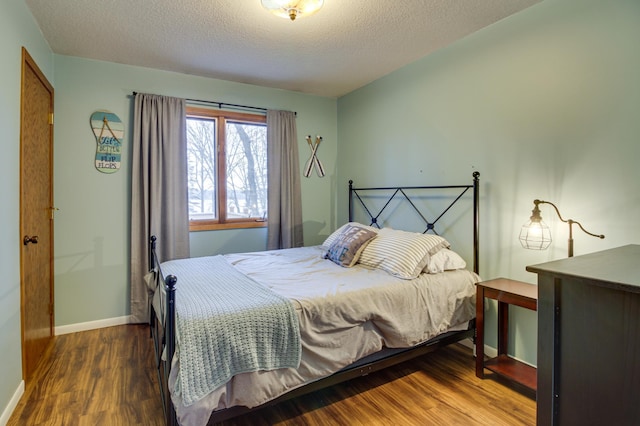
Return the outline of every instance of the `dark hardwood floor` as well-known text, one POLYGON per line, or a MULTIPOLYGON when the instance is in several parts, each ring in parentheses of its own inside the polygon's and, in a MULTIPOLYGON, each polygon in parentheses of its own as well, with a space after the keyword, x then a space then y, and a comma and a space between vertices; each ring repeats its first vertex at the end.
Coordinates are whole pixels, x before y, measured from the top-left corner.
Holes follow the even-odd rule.
MULTIPOLYGON (((385 370, 227 421, 225 425, 501 425, 535 425, 535 401, 493 380, 475 378, 472 350, 459 345, 453 345, 436 352, 385 370)), ((127 325, 57 336, 26 388, 25 392, 7 425, 163 425, 163 419, 148 327, 140 325, 127 325)))

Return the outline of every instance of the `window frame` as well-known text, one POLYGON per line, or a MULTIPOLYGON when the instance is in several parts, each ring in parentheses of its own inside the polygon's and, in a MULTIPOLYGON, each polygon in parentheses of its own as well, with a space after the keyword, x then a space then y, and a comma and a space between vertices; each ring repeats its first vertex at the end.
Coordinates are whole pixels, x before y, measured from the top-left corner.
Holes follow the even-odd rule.
POLYGON ((216 127, 216 157, 217 168, 216 172, 218 215, 218 219, 189 219, 189 232, 228 229, 243 229, 267 227, 267 220, 252 218, 228 218, 226 200, 227 195, 226 156, 226 121, 242 122, 253 124, 266 124, 266 115, 256 114, 193 106, 187 105, 186 110, 186 118, 215 119, 216 127))

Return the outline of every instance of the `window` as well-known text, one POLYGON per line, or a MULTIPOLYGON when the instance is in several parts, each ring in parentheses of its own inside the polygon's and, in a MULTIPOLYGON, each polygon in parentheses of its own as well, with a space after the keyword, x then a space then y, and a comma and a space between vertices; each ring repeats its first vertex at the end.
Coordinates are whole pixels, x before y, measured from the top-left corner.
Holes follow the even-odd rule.
POLYGON ((187 107, 187 143, 190 231, 232 228, 266 227, 267 197, 267 133, 266 116, 193 107, 187 107))

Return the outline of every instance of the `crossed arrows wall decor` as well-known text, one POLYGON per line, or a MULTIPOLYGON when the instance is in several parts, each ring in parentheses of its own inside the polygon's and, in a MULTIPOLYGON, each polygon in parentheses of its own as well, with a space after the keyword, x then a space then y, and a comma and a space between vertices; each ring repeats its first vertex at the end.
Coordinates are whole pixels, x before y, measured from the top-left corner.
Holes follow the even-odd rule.
POLYGON ((311 156, 306 163, 303 175, 308 178, 311 174, 313 168, 315 168, 316 172, 319 177, 324 177, 325 175, 324 169, 320 161, 317 156, 317 152, 319 145, 322 140, 322 137, 318 135, 316 138, 315 142, 316 143, 312 142, 311 135, 306 136, 306 140, 311 151, 311 156))

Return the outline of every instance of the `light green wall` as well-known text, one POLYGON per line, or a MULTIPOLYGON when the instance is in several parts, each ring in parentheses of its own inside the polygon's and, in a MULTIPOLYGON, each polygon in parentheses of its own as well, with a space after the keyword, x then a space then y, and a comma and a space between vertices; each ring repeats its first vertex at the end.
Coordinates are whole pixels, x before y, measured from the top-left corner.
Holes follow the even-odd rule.
POLYGON ((16 391, 22 379, 20 323, 20 257, 19 212, 20 116, 21 58, 23 45, 25 47, 49 81, 53 84, 53 56, 26 6, 22 0, 8 0, 0 3, 0 92, 0 129, 2 152, 0 156, 0 193, 3 199, 0 208, 0 252, 0 270, 2 274, 0 285, 0 372, 0 423, 2 413, 16 391))
MULTIPOLYGON (((339 99, 338 106, 338 180, 353 178, 360 184, 467 182, 473 170, 481 171, 481 276, 486 279, 503 276, 535 283, 536 276, 525 271, 525 266, 566 256, 568 231, 551 210, 543 208, 543 218, 552 228, 555 239, 549 251, 522 250, 517 238, 521 225, 528 219, 535 197, 557 203, 563 215, 581 221, 588 230, 607 235, 603 241, 574 230, 576 255, 640 241, 640 170, 637 165, 640 154, 640 47, 640 3, 636 0, 547 0, 493 25, 339 99)), ((511 333, 511 353, 528 362, 536 364, 536 315, 516 308, 514 326, 511 333)), ((487 327, 488 343, 495 347, 494 319, 487 327)), ((339 219, 347 217, 342 195, 338 197, 339 219)))
MULTIPOLYGON (((636 0, 547 0, 337 100, 129 66, 52 55, 23 0, 10 0, 0 3, 0 122, 4 155, 0 156, 0 191, 5 202, 0 206, 0 267, 4 277, 0 284, 0 345, 3 361, 0 365, 0 408, 6 406, 21 381, 19 267, 19 144, 20 48, 25 45, 55 88, 55 201, 60 210, 56 218, 56 326, 128 315, 128 236, 131 109, 131 91, 135 91, 297 110, 299 138, 308 133, 325 137, 319 152, 328 176, 303 180, 303 202, 306 244, 317 244, 347 216, 344 184, 350 177, 363 184, 466 182, 474 169, 482 172, 481 274, 485 279, 502 275, 535 283, 535 276, 524 271, 525 266, 565 256, 567 231, 548 210, 542 212, 557 238, 550 250, 543 252, 523 251, 516 239, 520 226, 528 217, 534 197, 556 201, 565 215, 581 221, 588 229, 606 234, 603 241, 576 232, 576 255, 640 241, 637 221, 640 211, 640 173, 635 164, 639 156, 640 112, 640 3, 636 0), (93 139, 89 126, 89 116, 95 109, 109 109, 123 118, 128 134, 122 170, 113 175, 102 175, 92 167, 93 139)), ((192 233, 192 254, 264 249, 264 230, 192 233)), ((517 311, 511 350, 517 356, 535 364, 535 315, 517 311)), ((307 161, 306 145, 301 143, 301 160, 307 161)))
MULTIPOLYGON (((56 326, 120 317, 129 314, 128 294, 129 290, 130 172, 133 91, 296 111, 300 158, 303 165, 309 155, 304 134, 320 134, 325 138, 318 154, 327 168, 327 177, 303 179, 302 185, 305 244, 319 244, 334 228, 336 206, 327 200, 332 199, 337 148, 337 103, 334 99, 118 64, 56 55, 55 184, 56 219, 55 224, 56 326), (115 112, 124 122, 126 135, 121 170, 114 174, 103 174, 94 169, 95 141, 89 123, 90 114, 99 108, 115 112)), ((191 234, 192 257, 225 252, 262 250, 266 249, 266 234, 264 228, 238 231, 200 232, 191 234)))

